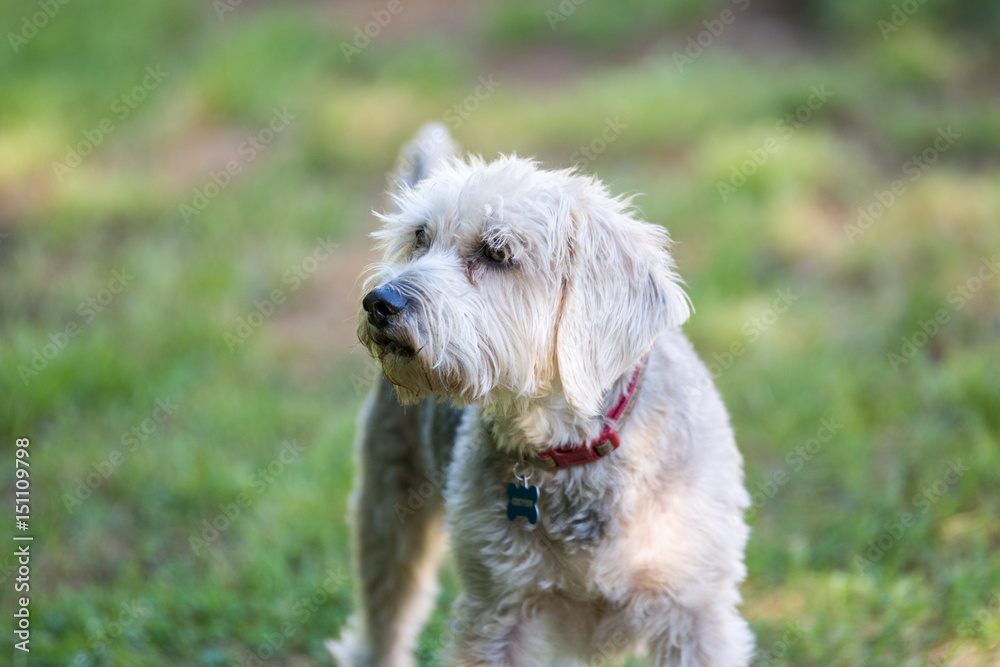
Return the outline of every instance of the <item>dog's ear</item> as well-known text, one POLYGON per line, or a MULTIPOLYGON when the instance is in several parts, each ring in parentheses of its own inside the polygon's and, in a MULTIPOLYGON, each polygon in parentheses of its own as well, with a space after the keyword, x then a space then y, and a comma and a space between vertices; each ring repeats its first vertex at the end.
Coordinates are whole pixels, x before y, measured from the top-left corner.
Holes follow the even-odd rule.
POLYGON ((570 206, 572 222, 569 226, 570 268, 564 280, 563 303, 557 329, 556 351, 560 381, 567 400, 576 411, 588 417, 602 414, 604 394, 648 349, 662 330, 682 325, 690 316, 690 304, 673 269, 673 261, 668 252, 669 238, 664 228, 634 219, 621 202, 610 200, 596 206, 570 206))

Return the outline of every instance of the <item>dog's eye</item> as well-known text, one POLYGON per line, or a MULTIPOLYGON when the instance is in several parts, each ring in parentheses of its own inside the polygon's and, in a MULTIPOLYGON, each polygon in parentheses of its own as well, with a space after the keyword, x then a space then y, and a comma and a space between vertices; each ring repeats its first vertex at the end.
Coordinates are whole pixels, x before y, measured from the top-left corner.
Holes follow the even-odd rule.
POLYGON ((415 236, 416 247, 419 248, 427 247, 429 244, 429 236, 425 228, 421 228, 416 231, 415 236))
POLYGON ((509 247, 505 246, 497 247, 486 245, 483 249, 483 255, 490 261, 496 264, 506 264, 510 261, 511 253, 509 247))

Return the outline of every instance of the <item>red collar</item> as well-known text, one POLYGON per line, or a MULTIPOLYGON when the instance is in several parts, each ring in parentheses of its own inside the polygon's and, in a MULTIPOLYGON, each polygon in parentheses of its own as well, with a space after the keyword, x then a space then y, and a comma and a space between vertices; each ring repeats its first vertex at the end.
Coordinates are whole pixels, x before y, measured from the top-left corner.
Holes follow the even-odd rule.
POLYGON ((648 354, 640 360, 624 393, 622 393, 608 414, 603 429, 599 436, 588 443, 574 443, 546 450, 537 454, 540 464, 547 468, 562 468, 596 461, 609 454, 620 446, 618 431, 630 413, 648 361, 648 354))

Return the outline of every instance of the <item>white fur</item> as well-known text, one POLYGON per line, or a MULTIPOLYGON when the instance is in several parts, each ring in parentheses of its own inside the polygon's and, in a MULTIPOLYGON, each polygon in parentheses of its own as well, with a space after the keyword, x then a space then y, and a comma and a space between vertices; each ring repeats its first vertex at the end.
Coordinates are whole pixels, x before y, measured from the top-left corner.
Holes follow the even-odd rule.
MULTIPOLYGON (((412 188, 403 188, 376 238, 385 255, 366 283, 366 290, 389 285, 411 298, 389 333, 377 331, 361 312, 359 334, 405 402, 444 396, 466 406, 455 441, 445 496, 453 548, 465 591, 453 610, 458 623, 448 660, 450 665, 535 665, 572 655, 583 664, 648 650, 657 665, 729 667, 749 664, 754 638, 737 611, 747 530, 741 514, 750 501, 742 483, 742 463, 721 401, 703 364, 678 329, 691 312, 674 270, 666 231, 636 218, 627 201, 610 196, 603 184, 571 171, 543 171, 532 161, 504 156, 495 162, 449 160, 412 188), (639 359, 651 349, 645 379, 620 435, 622 446, 603 460, 563 470, 535 469, 531 482, 540 485, 542 520, 536 525, 506 519, 506 488, 517 457, 595 437, 639 359), (509 249, 511 264, 499 267, 482 257, 483 246, 509 249), (386 336, 417 351, 411 357, 386 347, 386 336), (429 244, 416 247, 419 229, 425 230, 429 244)), ((369 664, 400 665, 409 663, 362 638, 357 640, 369 664)))

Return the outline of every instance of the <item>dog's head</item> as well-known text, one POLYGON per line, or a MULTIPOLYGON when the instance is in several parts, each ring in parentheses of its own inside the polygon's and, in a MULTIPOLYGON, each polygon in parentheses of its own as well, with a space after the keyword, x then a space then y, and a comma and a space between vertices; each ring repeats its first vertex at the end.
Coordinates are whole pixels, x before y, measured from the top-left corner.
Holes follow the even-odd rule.
POLYGON ((681 325, 691 312, 667 251, 669 240, 663 228, 636 220, 625 201, 611 197, 601 183, 570 171, 543 171, 532 161, 506 156, 488 165, 478 159, 447 162, 415 187, 395 194, 396 214, 380 216, 385 225, 374 235, 385 254, 367 281, 358 326, 359 339, 381 363, 385 377, 396 386, 404 402, 432 394, 448 396, 461 402, 501 403, 562 392, 570 406, 583 417, 600 415, 605 392, 642 356, 663 329, 681 325))

